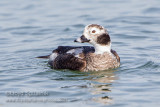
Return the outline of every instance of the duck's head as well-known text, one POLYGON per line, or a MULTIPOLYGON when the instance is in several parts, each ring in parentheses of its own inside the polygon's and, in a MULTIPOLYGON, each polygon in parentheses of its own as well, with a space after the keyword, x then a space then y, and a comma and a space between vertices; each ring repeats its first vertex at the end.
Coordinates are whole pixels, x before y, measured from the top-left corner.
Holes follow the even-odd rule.
POLYGON ((91 25, 87 25, 84 30, 83 35, 79 38, 77 38, 74 42, 86 43, 87 42, 91 44, 95 47, 95 53, 100 54, 102 54, 104 52, 110 52, 111 48, 111 40, 109 35, 107 31, 103 26, 95 24, 89 24, 91 25))

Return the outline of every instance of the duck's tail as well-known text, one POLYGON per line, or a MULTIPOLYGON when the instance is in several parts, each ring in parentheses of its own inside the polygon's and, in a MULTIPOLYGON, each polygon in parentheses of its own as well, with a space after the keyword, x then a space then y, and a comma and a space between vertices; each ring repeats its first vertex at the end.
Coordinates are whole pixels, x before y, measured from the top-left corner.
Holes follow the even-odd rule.
POLYGON ((45 55, 47 56, 39 56, 35 58, 38 58, 49 59, 50 55, 45 55))

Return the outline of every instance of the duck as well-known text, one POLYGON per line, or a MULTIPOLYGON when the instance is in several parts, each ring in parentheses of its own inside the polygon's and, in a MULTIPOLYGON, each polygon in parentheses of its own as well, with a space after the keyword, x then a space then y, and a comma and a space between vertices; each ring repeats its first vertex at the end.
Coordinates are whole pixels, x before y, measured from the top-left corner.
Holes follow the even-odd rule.
POLYGON ((102 71, 116 68, 120 66, 120 58, 116 51, 112 49, 111 48, 111 39, 107 30, 103 26, 96 24, 90 24, 86 26, 85 27, 82 36, 81 36, 73 41, 75 42, 84 43, 88 43, 92 45, 93 46, 60 46, 52 51, 52 54, 45 56, 40 56, 36 58, 45 58, 49 59, 48 64, 54 69, 66 69, 80 71, 84 72, 93 71, 102 71))

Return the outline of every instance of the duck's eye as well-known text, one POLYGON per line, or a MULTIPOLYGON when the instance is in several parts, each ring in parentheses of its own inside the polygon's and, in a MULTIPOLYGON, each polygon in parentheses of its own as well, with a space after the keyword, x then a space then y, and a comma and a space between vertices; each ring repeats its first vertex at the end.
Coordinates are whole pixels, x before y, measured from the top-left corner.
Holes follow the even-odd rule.
POLYGON ((96 33, 96 31, 94 30, 92 30, 92 33, 96 33))

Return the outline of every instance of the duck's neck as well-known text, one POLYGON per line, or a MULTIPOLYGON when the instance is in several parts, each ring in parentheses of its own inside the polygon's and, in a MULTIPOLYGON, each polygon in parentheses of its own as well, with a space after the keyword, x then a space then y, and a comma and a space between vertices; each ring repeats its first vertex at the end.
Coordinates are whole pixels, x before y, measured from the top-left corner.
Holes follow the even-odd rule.
POLYGON ((111 53, 111 43, 107 45, 100 45, 98 44, 94 45, 96 55, 97 54, 103 54, 104 52, 111 53))

